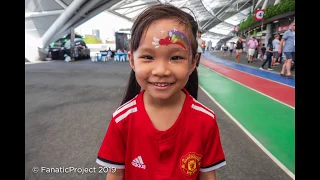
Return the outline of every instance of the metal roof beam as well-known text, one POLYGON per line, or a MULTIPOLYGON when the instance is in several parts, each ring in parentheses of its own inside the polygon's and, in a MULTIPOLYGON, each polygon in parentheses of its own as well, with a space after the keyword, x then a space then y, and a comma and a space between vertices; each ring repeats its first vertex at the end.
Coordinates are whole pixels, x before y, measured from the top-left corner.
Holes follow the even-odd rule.
POLYGON ((56 35, 61 33, 72 26, 72 25, 82 17, 85 18, 87 17, 86 13, 96 5, 100 1, 88 1, 77 13, 76 15, 72 17, 69 21, 64 24, 62 28, 60 28, 58 32, 57 32, 55 36, 51 37, 57 39, 56 36, 56 35))
MULTIPOLYGON (((215 13, 216 16, 211 19, 213 20, 217 18, 219 21, 224 21, 220 19, 219 16, 221 12, 221 11, 225 10, 231 6, 231 5, 237 1, 238 0, 232 0, 234 1, 230 2, 230 4, 222 7, 217 13, 215 13)), ((206 29, 212 22, 213 21, 210 21, 205 24, 204 25, 202 28, 202 29, 206 29)))
MULTIPOLYGON (((252 5, 248 2, 252 1, 253 0, 249 0, 245 2, 244 2, 240 8, 236 10, 238 11, 237 12, 233 14, 233 15, 240 12, 244 9, 252 5)), ((207 24, 205 28, 206 28, 210 29, 214 27, 215 25, 213 27, 213 22, 209 22, 209 24, 207 24)), ((220 19, 219 20, 224 22, 225 24, 226 22, 220 19)), ((234 6, 237 4, 233 4, 234 6)), ((246 14, 245 16, 247 16, 246 14)), ((228 22, 227 24, 229 24, 228 22)), ((221 17, 221 14, 220 15, 221 17)))
POLYGON ((132 22, 132 19, 125 16, 117 12, 109 10, 106 10, 109 12, 120 17, 132 22))
POLYGON ((63 2, 60 0, 55 0, 59 5, 65 9, 67 9, 68 6, 63 2))
POLYGON ((145 3, 131 6, 121 7, 113 9, 113 11, 123 9, 132 8, 141 6, 146 5, 150 5, 159 4, 156 2, 148 2, 150 3, 145 3))
MULTIPOLYGON (((86 13, 86 18, 84 18, 80 20, 75 20, 68 28, 64 30, 60 30, 51 40, 50 42, 54 41, 58 39, 69 32, 71 27, 77 27, 82 24, 88 20, 92 18, 103 11, 104 11, 109 8, 115 4, 119 2, 119 0, 110 0, 112 1, 107 1, 107 2, 98 6, 98 7, 91 11, 87 14, 86 13)), ((99 2, 98 0, 97 2, 99 2)))
POLYGON ((58 18, 50 27, 44 34, 40 40, 40 42, 39 47, 42 48, 48 45, 49 40, 54 36, 54 35, 63 25, 80 7, 85 1, 86 0, 80 0, 76 1, 73 1, 68 7, 58 18))
POLYGON ((64 12, 66 11, 64 10, 55 10, 53 11, 47 11, 37 12, 25 13, 25 19, 36 17, 50 16, 55 15, 59 15, 63 13, 64 12))
POLYGON ((227 37, 230 35, 226 35, 212 32, 208 31, 207 30, 206 34, 211 34, 209 35, 218 36, 227 37))

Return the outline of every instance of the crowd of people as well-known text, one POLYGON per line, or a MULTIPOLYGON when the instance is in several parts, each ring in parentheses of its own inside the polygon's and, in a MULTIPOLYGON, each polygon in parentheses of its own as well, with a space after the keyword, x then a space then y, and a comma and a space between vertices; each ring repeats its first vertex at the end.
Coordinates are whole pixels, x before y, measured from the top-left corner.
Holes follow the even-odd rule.
POLYGON ((229 51, 229 55, 231 58, 234 49, 236 49, 236 56, 235 61, 240 63, 240 58, 241 54, 244 50, 244 45, 248 46, 247 47, 247 63, 252 63, 255 61, 262 61, 260 69, 263 70, 267 70, 272 71, 273 67, 277 66, 282 65, 282 69, 280 75, 284 77, 293 78, 291 71, 295 69, 295 22, 293 21, 290 25, 289 30, 285 31, 280 40, 280 35, 276 34, 272 37, 269 38, 266 45, 263 41, 259 43, 255 36, 250 37, 249 41, 245 45, 241 37, 239 37, 236 43, 230 41, 228 46, 226 42, 221 46, 222 56, 227 56, 227 52, 229 51), (264 68, 267 63, 268 63, 267 69, 264 68))

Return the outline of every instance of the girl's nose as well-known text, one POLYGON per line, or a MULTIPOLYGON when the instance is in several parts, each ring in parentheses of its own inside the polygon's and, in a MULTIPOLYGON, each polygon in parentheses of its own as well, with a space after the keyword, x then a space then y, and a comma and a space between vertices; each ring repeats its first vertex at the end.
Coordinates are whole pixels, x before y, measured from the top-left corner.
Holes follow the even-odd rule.
POLYGON ((171 72, 169 69, 169 65, 170 65, 168 61, 166 60, 159 60, 159 62, 158 60, 156 64, 155 62, 153 67, 152 74, 152 75, 157 76, 161 76, 159 77, 166 76, 170 76, 171 72))

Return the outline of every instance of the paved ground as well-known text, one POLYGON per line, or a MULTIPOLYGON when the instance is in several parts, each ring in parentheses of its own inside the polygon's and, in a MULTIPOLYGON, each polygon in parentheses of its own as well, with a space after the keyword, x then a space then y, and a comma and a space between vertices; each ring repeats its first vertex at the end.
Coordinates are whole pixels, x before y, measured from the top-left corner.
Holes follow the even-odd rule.
MULTIPOLYGON (((98 150, 107 128, 112 113, 120 103, 130 70, 129 64, 125 62, 92 62, 88 60, 83 60, 70 63, 62 61, 54 61, 47 63, 26 64, 25 81, 25 180, 55 179, 104 180, 106 175, 99 172, 99 167, 95 162, 98 150), (62 167, 87 168, 96 168, 96 172, 83 174, 73 173, 60 173, 32 172, 32 167, 58 168, 62 167)), ((198 100, 215 111, 221 132, 222 143, 226 154, 227 166, 218 170, 218 180, 290 180, 291 178, 283 171, 245 135, 239 127, 215 104, 200 90, 198 100)))
MULTIPOLYGON (((208 51, 204 52, 207 53, 213 56, 215 56, 221 59, 223 59, 231 61, 235 61, 236 54, 234 51, 231 58, 228 53, 227 56, 223 56, 222 51, 216 50, 214 51, 208 51)), ((259 60, 257 60, 252 63, 248 63, 246 56, 246 53, 242 53, 240 58, 240 62, 238 63, 245 65, 255 67, 259 69, 263 62, 259 60)), ((278 73, 282 72, 281 71, 282 65, 278 65, 273 67, 273 72, 278 73)), ((292 75, 295 75, 295 71, 291 71, 292 75)), ((267 64, 266 63, 265 68, 267 68, 267 64)))

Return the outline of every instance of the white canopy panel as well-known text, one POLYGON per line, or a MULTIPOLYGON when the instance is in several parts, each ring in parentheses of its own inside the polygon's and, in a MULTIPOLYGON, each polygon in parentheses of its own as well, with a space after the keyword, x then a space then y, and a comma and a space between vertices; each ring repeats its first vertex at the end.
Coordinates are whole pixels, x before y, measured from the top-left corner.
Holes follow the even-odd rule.
MULTIPOLYGON (((76 0, 25 0, 25 27, 26 34, 31 35, 36 38, 41 38, 45 34, 52 34, 52 29, 58 29, 58 24, 53 22, 61 19, 60 17, 64 15, 64 23, 60 22, 62 25, 59 32, 55 33, 54 37, 48 36, 45 38, 48 42, 69 31, 71 27, 76 27, 80 25, 96 15, 100 12, 107 11, 113 14, 133 22, 140 13, 148 7, 152 5, 162 3, 164 4, 169 3, 185 11, 194 16, 198 23, 200 29, 204 32, 203 36, 209 37, 213 39, 219 39, 233 36, 231 32, 236 24, 237 26, 241 21, 247 17, 250 12, 250 7, 258 3, 257 1, 247 0, 76 0), (71 4, 75 4, 78 2, 84 2, 78 9, 74 8, 71 8, 71 4), (66 13, 71 13, 73 10, 73 14, 67 19, 66 13), (50 28, 50 33, 47 33, 50 28)), ((275 0, 271 0, 268 2, 272 2, 275 0)))
POLYGON ((225 20, 224 22, 231 24, 235 26, 240 24, 241 21, 247 18, 247 15, 244 14, 240 12, 241 13, 238 13, 225 20))
POLYGON ((205 6, 208 11, 210 12, 217 8, 220 8, 227 5, 232 1, 230 0, 202 0, 202 2, 205 6))

